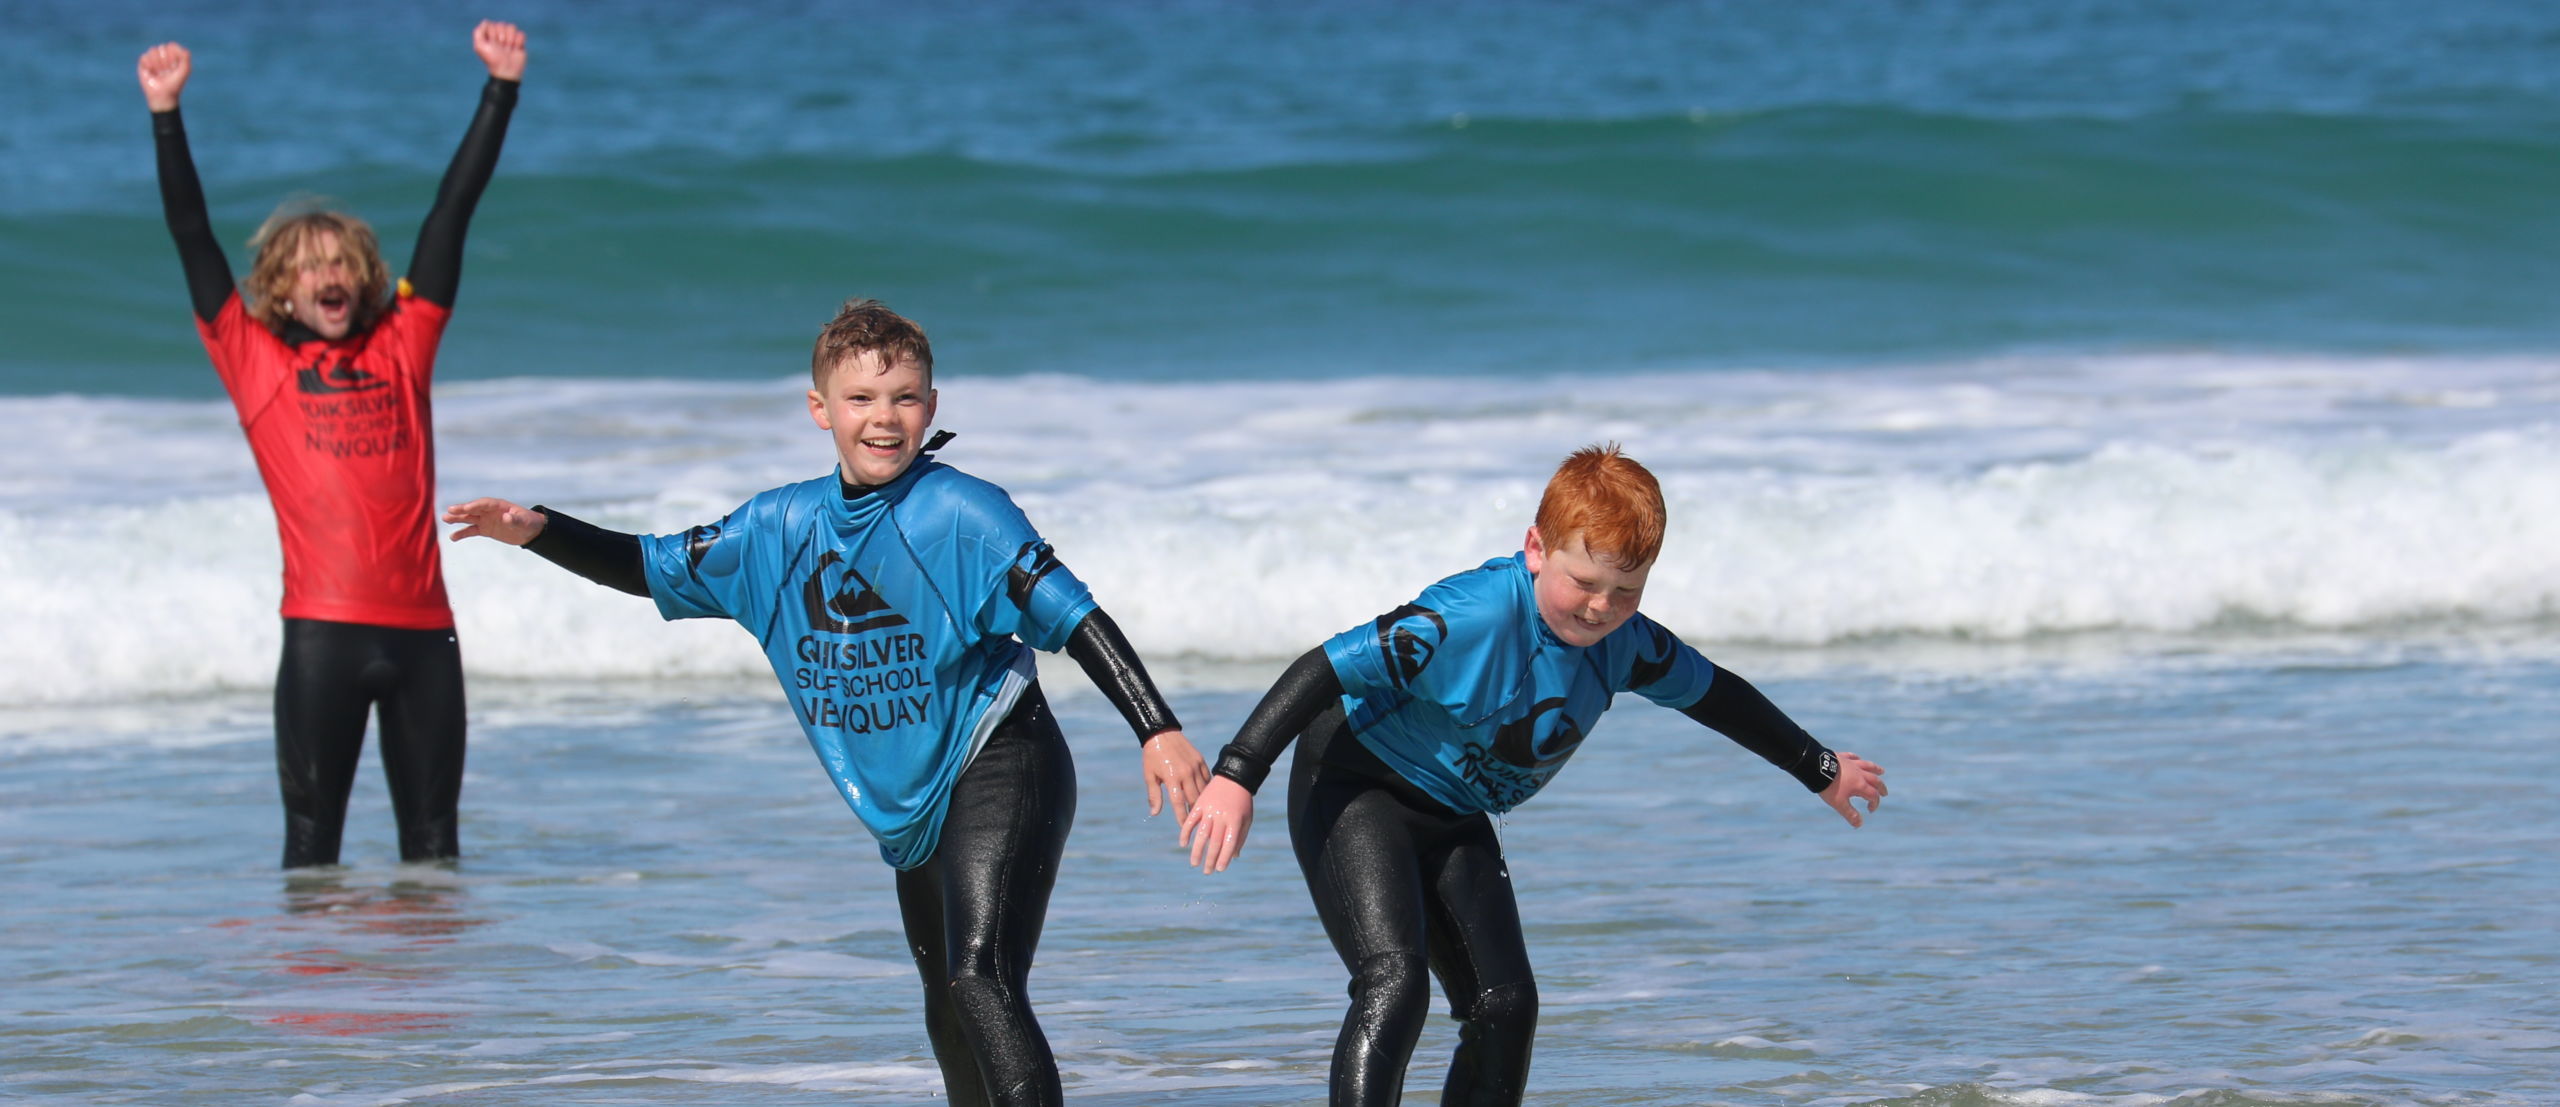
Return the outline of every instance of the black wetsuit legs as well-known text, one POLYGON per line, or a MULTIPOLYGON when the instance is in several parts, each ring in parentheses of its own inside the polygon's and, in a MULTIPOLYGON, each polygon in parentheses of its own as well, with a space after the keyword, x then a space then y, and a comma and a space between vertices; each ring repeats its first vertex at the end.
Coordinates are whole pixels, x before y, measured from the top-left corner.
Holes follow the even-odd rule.
POLYGON ((1057 1105, 1064 1099, 1054 1058, 1027 1000, 1027 979, 1077 803, 1072 756, 1037 684, 1028 687, 958 779, 935 854, 921 866, 897 873, 896 884, 906 936, 924 985, 927 1028, 951 1103, 955 1105, 1057 1105))
POLYGON ((368 714, 378 711, 380 748, 405 863, 458 858, 458 804, 465 754, 465 706, 459 644, 451 629, 416 630, 287 617, 275 696, 277 764, 286 820, 283 866, 289 868, 338 863, 348 797, 361 753, 368 714))
POLYGON ((1338 706, 1317 717, 1304 733, 1292 767, 1289 809, 1291 839, 1324 928, 1351 975, 1351 1003, 1334 1052, 1330 1088, 1334 1107, 1376 1107, 1400 1102, 1405 1070, 1429 1011, 1429 975, 1437 975, 1460 1024, 1460 1043, 1440 1100, 1447 1107, 1514 1106, 1522 1101, 1538 1016, 1535 983, 1501 846, 1487 815, 1456 816, 1403 780, 1348 733, 1338 706))

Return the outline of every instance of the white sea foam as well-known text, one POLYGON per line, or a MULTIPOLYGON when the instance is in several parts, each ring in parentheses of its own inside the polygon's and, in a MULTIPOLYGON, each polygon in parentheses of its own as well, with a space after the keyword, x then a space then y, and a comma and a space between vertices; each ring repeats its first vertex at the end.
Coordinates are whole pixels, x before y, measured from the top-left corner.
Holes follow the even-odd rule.
MULTIPOLYGON (((962 433, 943 458, 1006 486, 1147 654, 1218 662, 1279 659, 1408 598, 1436 578, 1516 549, 1548 470, 1573 446, 1616 439, 1662 476, 1674 523, 1645 602, 1647 612, 1700 643, 1827 644, 1889 635, 1990 641, 2101 630, 2213 635, 2263 625, 2376 632, 2412 623, 2515 626, 2560 615, 2560 360, 2390 360, 2186 354, 2034 357, 1892 370, 1682 373, 1605 377, 1138 384, 1059 378, 944 380, 939 425, 962 433)), ((0 402, 0 424, 20 445, 0 477, 0 598, 17 617, 0 651, 0 703, 78 702, 261 687, 272 678, 278 569, 273 522, 226 404, 53 397, 0 402)), ((444 494, 544 501, 611 527, 658 532, 713 519, 758 489, 825 472, 830 459, 790 380, 748 385, 540 380, 461 386, 438 394, 444 494)), ((449 581, 473 674, 536 680, 763 678, 751 638, 724 624, 661 625, 650 604, 578 582, 534 557, 486 541, 447 546, 449 581)))

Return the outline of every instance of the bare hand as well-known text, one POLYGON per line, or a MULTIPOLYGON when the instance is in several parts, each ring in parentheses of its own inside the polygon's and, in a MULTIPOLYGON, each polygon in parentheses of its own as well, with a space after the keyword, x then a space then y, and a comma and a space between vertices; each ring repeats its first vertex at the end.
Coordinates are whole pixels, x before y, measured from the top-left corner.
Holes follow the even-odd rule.
POLYGON ((191 73, 191 55, 186 48, 174 41, 151 47, 141 55, 137 67, 138 79, 150 110, 154 112, 166 112, 177 108, 182 90, 191 73))
POLYGON ((1223 872, 1242 849, 1253 820, 1253 796, 1241 785, 1227 777, 1213 776, 1195 803, 1183 825, 1181 842, 1191 849, 1190 863, 1204 873, 1223 872))
POLYGON ((1151 817, 1161 813, 1169 803, 1178 820, 1186 819, 1194 802, 1209 782, 1209 772, 1203 760, 1179 729, 1161 732, 1146 740, 1142 748, 1142 773, 1151 817))
POLYGON ((1863 826, 1863 818, 1852 805, 1852 799, 1863 797, 1867 802, 1867 813, 1871 814, 1880 806, 1882 798, 1887 794, 1881 767, 1852 753, 1842 752, 1836 754, 1839 770, 1832 784, 1820 794, 1821 799, 1844 817, 1853 828, 1863 826))
POLYGON ((495 21, 482 21, 475 30, 473 37, 474 51, 487 67, 491 77, 512 81, 521 81, 527 58, 524 33, 513 24, 495 21))
POLYGON ((516 546, 526 545, 542 531, 547 523, 547 516, 505 500, 485 497, 445 508, 443 522, 464 525, 450 536, 455 541, 474 536, 485 536, 516 546))

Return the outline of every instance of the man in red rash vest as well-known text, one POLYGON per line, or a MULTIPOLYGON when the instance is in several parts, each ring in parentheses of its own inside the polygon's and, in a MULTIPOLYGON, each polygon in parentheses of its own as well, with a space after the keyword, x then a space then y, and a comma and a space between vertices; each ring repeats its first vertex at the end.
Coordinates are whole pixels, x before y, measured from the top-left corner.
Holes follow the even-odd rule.
POLYGON ((287 201, 252 238, 257 257, 244 289, 236 287, 208 217, 178 107, 192 59, 179 43, 159 45, 143 53, 136 72, 152 116, 165 214, 186 274, 199 333, 236 408, 275 511, 282 546, 284 646, 276 690, 277 758, 286 819, 285 868, 335 863, 368 714, 380 713, 380 744, 405 862, 448 860, 459 855, 457 811, 465 742, 462 670, 433 527, 434 457, 429 388, 437 346, 454 302, 467 223, 495 166, 525 64, 524 34, 510 24, 483 21, 474 31, 473 48, 490 73, 480 105, 420 230, 409 273, 394 290, 371 228, 353 216, 287 201))

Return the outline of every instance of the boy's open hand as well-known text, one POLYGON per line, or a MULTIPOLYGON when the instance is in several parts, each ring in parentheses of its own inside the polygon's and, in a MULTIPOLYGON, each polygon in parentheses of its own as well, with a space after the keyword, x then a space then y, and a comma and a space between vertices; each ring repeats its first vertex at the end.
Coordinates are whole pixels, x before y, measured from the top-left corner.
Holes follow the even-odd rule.
POLYGON ((487 67, 491 77, 512 81, 520 81, 526 64, 525 35, 514 24, 495 21, 483 21, 476 28, 473 37, 473 49, 487 67))
POLYGON ((524 546, 539 534, 547 523, 547 516, 505 500, 485 497, 445 508, 443 521, 448 524, 461 524, 463 528, 452 533, 451 538, 455 541, 474 536, 485 536, 516 546, 524 546))
POLYGON ((1209 773, 1204 761, 1179 729, 1161 732, 1147 739, 1142 748, 1142 774, 1145 784, 1150 817, 1160 814, 1169 804, 1179 821, 1186 819, 1194 802, 1208 783, 1209 773))
POLYGON ((1880 805, 1882 798, 1887 794, 1881 767, 1852 753, 1840 752, 1836 754, 1839 770, 1832 784, 1820 794, 1821 799, 1843 816, 1853 828, 1863 826, 1862 816, 1852 805, 1852 799, 1862 797, 1866 799, 1867 813, 1872 814, 1880 805))
POLYGON ((1242 849, 1253 820, 1253 796, 1241 785, 1227 777, 1213 776, 1184 821, 1181 842, 1191 849, 1190 864, 1200 868, 1204 874, 1224 871, 1242 849))
POLYGON ((177 109, 182 90, 191 73, 191 55, 186 48, 174 41, 149 48, 139 57, 137 75, 149 109, 154 112, 164 112, 177 109))

